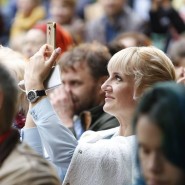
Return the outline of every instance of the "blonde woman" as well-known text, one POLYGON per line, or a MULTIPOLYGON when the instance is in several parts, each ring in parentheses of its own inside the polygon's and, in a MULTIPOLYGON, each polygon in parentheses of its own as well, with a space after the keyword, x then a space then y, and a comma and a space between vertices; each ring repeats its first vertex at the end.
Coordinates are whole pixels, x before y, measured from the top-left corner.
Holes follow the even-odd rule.
MULTIPOLYGON (((113 115, 120 121, 120 127, 105 131, 95 132, 87 131, 82 137, 81 142, 77 142, 70 131, 61 124, 57 116, 53 110, 47 96, 41 96, 34 99, 30 98, 30 112, 32 119, 28 119, 24 131, 25 140, 33 145, 31 146, 36 148, 33 142, 44 145, 51 161, 57 166, 61 178, 63 178, 67 169, 68 170, 64 180, 64 184, 71 184, 75 185, 80 184, 100 185, 103 184, 110 185, 114 184, 118 185, 121 184, 128 185, 132 183, 137 175, 137 170, 134 162, 136 145, 135 138, 132 132, 131 124, 132 116, 138 100, 146 89, 150 88, 154 83, 162 81, 168 81, 175 80, 175 73, 173 64, 167 56, 161 51, 153 47, 130 47, 115 54, 110 60, 108 66, 109 77, 102 86, 102 89, 105 93, 105 101, 104 110, 113 115), (33 118, 36 126, 32 121, 33 118), (36 133, 40 138, 36 137, 36 133)), ((28 92, 33 89, 44 91, 42 78, 47 76, 50 68, 56 57, 59 56, 60 50, 58 47, 47 61, 44 56, 51 50, 49 45, 44 45, 35 55, 28 64, 25 71, 25 85, 28 92), (31 71, 36 71, 33 79, 31 71), (39 80, 35 81, 36 76, 39 80)))

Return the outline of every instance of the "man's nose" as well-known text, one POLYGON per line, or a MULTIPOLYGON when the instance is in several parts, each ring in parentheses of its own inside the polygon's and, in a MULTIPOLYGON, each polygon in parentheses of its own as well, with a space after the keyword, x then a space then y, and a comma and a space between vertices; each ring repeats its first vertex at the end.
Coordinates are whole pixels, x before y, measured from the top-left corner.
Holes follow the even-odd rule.
POLYGON ((71 93, 71 86, 67 84, 64 84, 64 87, 65 91, 69 93, 70 91, 71 93))

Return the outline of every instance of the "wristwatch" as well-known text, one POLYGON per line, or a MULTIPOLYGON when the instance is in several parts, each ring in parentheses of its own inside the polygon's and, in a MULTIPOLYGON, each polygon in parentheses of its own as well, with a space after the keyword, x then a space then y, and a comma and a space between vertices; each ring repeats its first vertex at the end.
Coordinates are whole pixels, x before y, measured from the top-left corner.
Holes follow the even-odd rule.
POLYGON ((35 89, 31 90, 27 93, 27 100, 32 103, 36 102, 39 98, 39 97, 46 96, 46 94, 45 90, 33 90, 35 89))

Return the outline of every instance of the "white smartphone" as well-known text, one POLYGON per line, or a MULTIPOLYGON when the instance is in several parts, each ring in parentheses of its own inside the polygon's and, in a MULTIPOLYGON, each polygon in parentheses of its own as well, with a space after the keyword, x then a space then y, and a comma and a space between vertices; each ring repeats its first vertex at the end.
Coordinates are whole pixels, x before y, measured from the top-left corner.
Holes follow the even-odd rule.
POLYGON ((55 50, 56 46, 56 23, 54 22, 48 22, 47 25, 47 44, 48 44, 52 45, 55 50))
MULTIPOLYGON (((61 71, 59 65, 54 65, 49 75, 45 81, 44 82, 44 86, 46 90, 53 88, 57 86, 61 85, 62 82, 61 77, 61 71)), ((51 45, 55 50, 56 46, 56 23, 54 22, 48 22, 47 25, 47 44, 51 45)))

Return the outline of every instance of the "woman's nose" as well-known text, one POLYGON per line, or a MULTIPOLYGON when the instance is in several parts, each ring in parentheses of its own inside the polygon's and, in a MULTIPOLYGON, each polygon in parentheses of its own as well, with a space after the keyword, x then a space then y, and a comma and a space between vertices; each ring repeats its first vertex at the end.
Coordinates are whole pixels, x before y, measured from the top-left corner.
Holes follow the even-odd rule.
POLYGON ((156 173, 161 173, 163 166, 163 161, 162 161, 160 156, 159 155, 155 153, 156 154, 153 154, 150 158, 149 162, 148 163, 148 170, 150 170, 152 172, 158 174, 156 173))
POLYGON ((101 88, 102 90, 103 91, 110 91, 112 89, 108 79, 102 84, 101 88))

